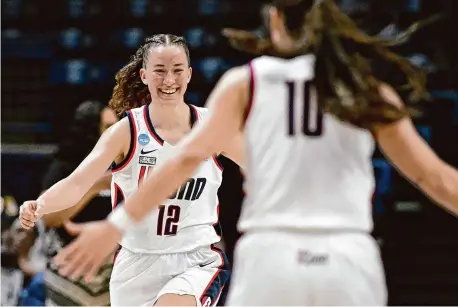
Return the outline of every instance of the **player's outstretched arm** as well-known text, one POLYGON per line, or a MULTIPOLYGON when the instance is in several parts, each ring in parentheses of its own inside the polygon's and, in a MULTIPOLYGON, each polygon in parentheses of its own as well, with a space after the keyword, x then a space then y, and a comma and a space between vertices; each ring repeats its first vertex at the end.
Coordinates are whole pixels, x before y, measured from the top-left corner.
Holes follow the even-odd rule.
POLYGON ((73 172, 69 176, 58 182, 41 195, 36 201, 43 206, 39 209, 41 214, 45 214, 66 209, 78 203, 80 200, 99 178, 103 176, 113 161, 124 152, 124 147, 128 146, 130 139, 130 134, 128 120, 125 118, 108 129, 101 137, 91 152, 73 172))
POLYGON ((112 176, 111 172, 107 171, 104 176, 98 179, 85 195, 80 199, 78 203, 66 209, 49 213, 43 216, 42 219, 45 224, 47 228, 56 228, 61 227, 63 223, 71 219, 88 205, 90 201, 98 195, 101 191, 105 190, 110 189, 110 185, 112 176))
POLYGON ((139 189, 127 199, 124 208, 132 219, 139 221, 149 212, 153 210, 194 173, 199 164, 205 159, 217 153, 223 152, 227 147, 229 142, 239 134, 242 128, 243 118, 247 104, 245 89, 248 89, 249 79, 249 72, 248 67, 240 67, 228 71, 220 80, 208 99, 209 113, 206 120, 192 130, 190 134, 181 140, 174 149, 173 153, 169 160, 157 167, 139 189))
MULTIPOLYGON (((412 122, 408 117, 395 123, 377 128, 374 132, 377 140, 383 152, 393 163, 396 168, 415 185, 436 202, 449 211, 458 216, 458 171, 440 159, 433 151, 417 132, 412 122)), ((383 87, 382 92, 388 101, 396 105, 402 105, 402 101, 396 93, 391 88, 383 87)))

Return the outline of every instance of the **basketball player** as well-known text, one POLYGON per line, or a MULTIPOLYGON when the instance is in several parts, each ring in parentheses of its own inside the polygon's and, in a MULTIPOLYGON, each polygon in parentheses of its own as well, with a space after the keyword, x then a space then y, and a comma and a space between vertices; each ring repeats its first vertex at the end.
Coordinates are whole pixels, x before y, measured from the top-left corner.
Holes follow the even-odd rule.
MULTIPOLYGON (((207 117, 207 109, 184 104, 184 94, 191 77, 190 61, 188 48, 183 38, 167 34, 160 34, 146 40, 130 61, 116 76, 117 82, 110 105, 120 113, 129 110, 126 117, 105 132, 92 152, 72 174, 49 189, 35 201, 24 203, 21 215, 24 227, 30 227, 35 222, 27 214, 40 203, 40 215, 64 209, 77 201, 104 172, 111 163, 115 160, 111 190, 114 208, 137 189, 154 168, 166 158, 169 149, 190 131, 192 126, 207 117)), ((222 180, 222 168, 215 155, 203 161, 182 186, 176 185, 174 191, 155 213, 150 215, 141 226, 120 241, 122 248, 116 258, 110 282, 110 303, 115 306, 140 305, 215 305, 229 274, 226 257, 222 251, 212 246, 221 239, 215 226, 218 221, 218 205, 217 192, 222 180)), ((241 161, 241 138, 235 138, 222 153, 237 162, 241 161)))
POLYGON ((244 233, 236 249, 234 278, 228 301, 232 305, 386 305, 386 287, 379 252, 370 234, 372 227, 370 200, 374 186, 371 159, 375 139, 395 166, 409 179, 440 205, 458 215, 458 172, 438 158, 417 133, 409 117, 409 111, 393 89, 375 77, 367 61, 374 60, 395 64, 405 73, 415 95, 420 96, 424 92, 422 75, 405 60, 389 51, 386 42, 366 35, 330 0, 319 1, 303 0, 278 0, 268 10, 268 38, 261 39, 247 32, 231 30, 224 32, 238 48, 268 55, 257 58, 248 65, 231 70, 223 77, 209 97, 209 117, 176 146, 169 160, 157 168, 138 191, 132 194, 123 206, 112 212, 107 221, 88 226, 74 243, 55 258, 65 271, 90 278, 105 256, 109 254, 123 234, 127 236, 139 226, 151 210, 155 208, 182 182, 191 175, 203 160, 223 150, 229 140, 243 131, 247 150, 245 168, 247 196, 239 223, 239 230, 244 233))

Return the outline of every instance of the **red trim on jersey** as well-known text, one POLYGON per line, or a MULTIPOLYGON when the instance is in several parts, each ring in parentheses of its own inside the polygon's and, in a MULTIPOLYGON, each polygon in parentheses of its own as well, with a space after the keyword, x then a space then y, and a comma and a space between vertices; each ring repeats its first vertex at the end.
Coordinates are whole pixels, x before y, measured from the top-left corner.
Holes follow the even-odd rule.
POLYGON ((117 204, 117 190, 118 186, 115 182, 114 185, 114 195, 112 203, 112 209, 114 210, 117 204))
POLYGON ((193 105, 189 104, 189 105, 194 113, 195 118, 195 122, 196 121, 200 120, 197 108, 193 105))
MULTIPOLYGON (((220 205, 219 200, 216 208, 217 214, 217 218, 216 222, 212 225, 215 229, 215 227, 219 227, 221 228, 219 224, 219 219, 220 205)), ((217 235, 218 235, 220 239, 222 239, 222 235, 217 233, 217 235)))
POLYGON ((114 197, 112 205, 113 211, 117 206, 118 204, 126 199, 124 194, 122 190, 119 186, 118 184, 114 183, 114 197), (118 196, 120 193, 121 197, 121 198, 118 199, 118 196))
MULTIPOLYGON (((224 257, 219 249, 217 249, 212 246, 211 249, 212 251, 217 252, 220 257, 221 261, 221 265, 218 268, 215 274, 214 274, 204 290, 201 295, 199 301, 203 302, 202 301, 207 291, 211 286, 215 280, 218 276, 221 271, 224 267, 225 264, 224 257)), ((216 299, 212 302, 215 306, 218 301, 220 295, 222 291, 223 287, 221 287, 220 292, 216 299)))
POLYGON ((137 137, 137 130, 134 118, 131 111, 126 111, 129 120, 131 129, 130 132, 131 140, 128 153, 129 154, 128 158, 123 160, 119 165, 112 169, 112 173, 118 172, 125 168, 130 162, 135 154, 136 149, 137 137))
POLYGON ((138 183, 138 185, 139 187, 144 177, 146 172, 147 166, 141 166, 139 176, 138 183))
POLYGON ((223 171, 224 168, 223 167, 219 162, 216 156, 214 156, 212 157, 215 164, 221 172, 222 171, 223 171))
POLYGON ((254 99, 255 83, 255 73, 253 63, 253 61, 250 61, 249 64, 250 76, 249 95, 249 99, 248 103, 246 107, 245 114, 243 121, 243 123, 246 123, 251 112, 252 107, 254 99))
POLYGON ((113 266, 115 264, 117 257, 122 248, 123 247, 119 247, 119 248, 115 253, 113 257, 113 266))
POLYGON ((153 131, 154 127, 151 127, 152 125, 152 122, 150 126, 149 113, 148 115, 149 109, 147 104, 145 107, 144 105, 144 120, 147 128, 150 134, 156 141, 158 143, 162 146, 164 141, 159 138, 159 135, 156 135, 156 133, 157 132, 153 131))

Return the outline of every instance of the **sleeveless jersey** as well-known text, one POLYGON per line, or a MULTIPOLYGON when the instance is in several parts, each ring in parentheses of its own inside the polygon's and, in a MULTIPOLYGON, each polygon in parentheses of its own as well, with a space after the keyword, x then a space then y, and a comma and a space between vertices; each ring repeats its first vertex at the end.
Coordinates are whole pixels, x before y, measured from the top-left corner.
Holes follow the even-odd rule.
MULTIPOLYGON (((134 252, 159 254, 168 253, 186 252, 218 242, 220 238, 218 219, 218 199, 217 192, 222 181, 222 168, 215 156, 201 163, 194 175, 161 205, 144 219, 140 225, 134 230, 125 234, 120 245, 134 252)), ((164 141, 155 131, 150 118, 147 105, 127 112, 131 133, 131 140, 130 149, 124 161, 113 168, 112 187, 112 203, 114 207, 134 192, 146 177, 154 168, 167 155, 168 147, 173 147, 164 141)), ((191 124, 205 117, 207 109, 190 106, 191 112, 191 124)))
POLYGON ((244 130, 246 151, 246 177, 245 186, 246 196, 238 226, 241 232, 266 228, 282 228, 304 230, 343 230, 372 231, 371 199, 374 188, 373 170, 371 160, 374 148, 374 143, 371 133, 342 122, 332 115, 322 112, 318 106, 315 91, 311 85, 314 75, 314 56, 305 55, 291 59, 283 59, 265 56, 255 59, 250 63, 251 79, 251 98, 244 130))

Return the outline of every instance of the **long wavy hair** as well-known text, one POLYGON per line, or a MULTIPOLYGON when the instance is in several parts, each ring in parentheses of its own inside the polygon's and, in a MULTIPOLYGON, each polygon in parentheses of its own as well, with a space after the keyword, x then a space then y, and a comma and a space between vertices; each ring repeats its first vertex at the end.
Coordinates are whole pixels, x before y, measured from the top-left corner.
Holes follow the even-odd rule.
POLYGON ((315 54, 314 83, 318 93, 318 102, 323 110, 334 115, 341 120, 362 128, 371 129, 376 125, 394 122, 406 116, 418 114, 414 104, 427 97, 425 86, 426 78, 422 70, 412 64, 405 58, 393 52, 390 48, 401 43, 420 27, 435 20, 437 16, 415 23, 404 32, 390 40, 366 34, 351 18, 341 11, 333 0, 276 0, 263 8, 265 34, 269 32, 268 9, 273 6, 279 10, 284 17, 286 26, 295 41, 293 49, 280 52, 275 49, 268 35, 261 36, 251 32, 232 29, 227 29, 223 32, 228 38, 234 48, 260 55, 269 55, 286 58, 307 54, 315 54), (403 75, 405 79, 403 90, 407 90, 408 94, 406 107, 400 108, 385 102, 379 90, 382 81, 373 68, 374 63, 390 65, 396 69, 391 73, 403 75))
POLYGON ((173 45, 182 47, 186 54, 188 61, 188 65, 190 65, 190 58, 189 49, 184 38, 170 34, 157 34, 150 37, 146 38, 145 43, 139 47, 135 54, 131 57, 129 62, 119 70, 115 77, 116 81, 112 96, 109 102, 110 107, 114 109, 118 115, 122 115, 125 111, 151 103, 151 96, 147 87, 141 80, 139 72, 141 68, 146 68, 150 48, 161 46, 173 45))

